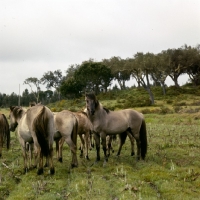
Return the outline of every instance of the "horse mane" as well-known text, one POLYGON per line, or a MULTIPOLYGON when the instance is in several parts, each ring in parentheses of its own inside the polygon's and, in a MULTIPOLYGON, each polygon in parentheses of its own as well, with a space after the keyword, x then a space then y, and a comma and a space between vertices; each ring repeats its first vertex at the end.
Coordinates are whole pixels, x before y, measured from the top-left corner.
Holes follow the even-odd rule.
POLYGON ((104 107, 102 108, 106 111, 107 115, 110 111, 110 110, 104 107))
POLYGON ((79 111, 78 113, 80 113, 86 116, 87 117, 88 117, 87 113, 83 111, 79 111))

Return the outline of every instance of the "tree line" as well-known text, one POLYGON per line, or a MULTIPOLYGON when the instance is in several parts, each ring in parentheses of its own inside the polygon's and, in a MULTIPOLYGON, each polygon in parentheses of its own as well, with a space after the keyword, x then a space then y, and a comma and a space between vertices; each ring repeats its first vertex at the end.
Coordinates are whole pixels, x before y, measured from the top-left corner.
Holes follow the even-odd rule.
MULTIPOLYGON (((29 94, 28 88, 23 92, 20 101, 21 105, 27 106, 31 100, 37 102, 41 101, 45 104, 57 101, 64 98, 76 98, 81 96, 88 91, 93 91, 97 94, 103 91, 107 91, 109 89, 115 80, 119 86, 115 85, 114 88, 122 90, 126 89, 125 83, 132 78, 137 83, 137 87, 143 87, 148 92, 151 103, 154 104, 154 97, 150 87, 154 85, 162 87, 163 95, 166 93, 166 86, 165 82, 167 77, 170 77, 174 83, 174 87, 179 87, 178 80, 179 76, 185 74, 189 76, 190 83, 197 87, 200 83, 200 45, 193 47, 186 45, 176 49, 170 49, 164 50, 157 54, 137 52, 133 57, 124 59, 115 56, 108 59, 103 59, 99 62, 90 59, 79 64, 70 65, 66 71, 65 75, 62 74, 61 70, 51 71, 46 72, 40 79, 33 77, 29 77, 23 83, 28 85, 31 91, 29 94), (40 85, 45 85, 47 89, 46 91, 40 91, 40 85)), ((0 106, 14 105, 19 104, 19 98, 15 93, 8 95, 0 93, 0 106)))

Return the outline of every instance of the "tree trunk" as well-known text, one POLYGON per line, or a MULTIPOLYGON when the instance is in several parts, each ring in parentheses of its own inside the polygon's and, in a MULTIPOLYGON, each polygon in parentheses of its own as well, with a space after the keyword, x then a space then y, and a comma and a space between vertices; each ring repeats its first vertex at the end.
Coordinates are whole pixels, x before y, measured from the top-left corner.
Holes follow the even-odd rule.
POLYGON ((165 82, 161 82, 162 92, 163 90, 163 95, 167 95, 166 94, 165 82))

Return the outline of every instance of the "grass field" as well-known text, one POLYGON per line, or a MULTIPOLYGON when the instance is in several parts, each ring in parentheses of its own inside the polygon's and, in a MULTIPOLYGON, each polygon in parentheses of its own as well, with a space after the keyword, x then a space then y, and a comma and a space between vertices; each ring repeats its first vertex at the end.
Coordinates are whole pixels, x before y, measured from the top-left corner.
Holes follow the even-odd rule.
MULTIPOLYGON (((182 113, 159 114, 155 113, 144 114, 147 123, 148 141, 148 152, 145 161, 136 161, 135 157, 130 156, 131 152, 130 143, 128 139, 122 149, 121 155, 116 158, 116 154, 118 147, 118 140, 113 144, 115 152, 110 155, 107 165, 103 168, 103 152, 101 149, 101 160, 93 166, 96 156, 95 148, 89 152, 90 161, 78 157, 81 152, 77 151, 79 164, 78 168, 70 169, 71 155, 68 145, 64 144, 63 157, 63 163, 58 163, 54 154, 55 171, 55 175, 49 175, 46 168, 43 175, 38 176, 35 169, 23 175, 23 163, 20 146, 15 133, 11 133, 11 150, 3 149, 3 155, 0 161, 0 200, 6 199, 11 200, 26 200, 39 199, 43 200, 82 199, 100 200, 143 199, 174 199, 178 200, 193 199, 199 199, 200 195, 200 126, 199 120, 200 118, 200 112, 182 113)), ((8 109, 1 109, 0 112, 8 114, 8 109)), ((147 108, 150 110, 158 109, 158 106, 147 108)), ((184 108, 189 107, 187 102, 184 108)), ((81 142, 78 138, 78 144, 81 142)), ((140 110, 145 108, 137 108, 140 110)), ((161 105, 161 102, 157 100, 161 105)))

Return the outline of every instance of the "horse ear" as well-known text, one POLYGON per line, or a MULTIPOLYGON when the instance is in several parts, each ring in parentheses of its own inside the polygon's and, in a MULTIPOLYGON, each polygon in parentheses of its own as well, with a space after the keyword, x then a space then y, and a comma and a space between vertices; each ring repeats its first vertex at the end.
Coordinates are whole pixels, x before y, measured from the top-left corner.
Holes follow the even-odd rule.
POLYGON ((16 107, 14 106, 10 106, 10 110, 13 111, 13 109, 16 107))

